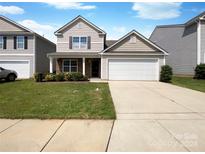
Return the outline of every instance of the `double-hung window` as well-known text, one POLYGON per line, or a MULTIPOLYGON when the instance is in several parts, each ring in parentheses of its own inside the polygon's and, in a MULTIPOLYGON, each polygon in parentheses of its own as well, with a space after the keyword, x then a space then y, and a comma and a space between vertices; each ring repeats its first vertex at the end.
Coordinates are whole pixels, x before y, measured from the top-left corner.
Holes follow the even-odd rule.
POLYGON ((4 41, 3 36, 0 36, 0 49, 3 49, 4 45, 4 41))
POLYGON ((63 60, 63 72, 78 72, 78 63, 77 59, 67 59, 63 60))
POLYGON ((17 36, 17 49, 24 49, 24 36, 17 36))
POLYGON ((86 49, 87 47, 87 37, 73 37, 72 41, 72 45, 73 49, 86 49))

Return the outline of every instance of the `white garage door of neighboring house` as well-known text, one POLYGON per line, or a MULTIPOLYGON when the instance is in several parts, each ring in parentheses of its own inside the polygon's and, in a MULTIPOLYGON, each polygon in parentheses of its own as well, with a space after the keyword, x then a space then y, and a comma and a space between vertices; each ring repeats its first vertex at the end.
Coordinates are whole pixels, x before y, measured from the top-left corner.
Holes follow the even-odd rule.
POLYGON ((18 74, 18 78, 29 78, 30 76, 29 61, 0 61, 0 67, 4 67, 2 68, 13 70, 17 72, 18 74))
POLYGON ((110 59, 109 62, 109 80, 158 80, 158 70, 159 68, 157 59, 110 59))

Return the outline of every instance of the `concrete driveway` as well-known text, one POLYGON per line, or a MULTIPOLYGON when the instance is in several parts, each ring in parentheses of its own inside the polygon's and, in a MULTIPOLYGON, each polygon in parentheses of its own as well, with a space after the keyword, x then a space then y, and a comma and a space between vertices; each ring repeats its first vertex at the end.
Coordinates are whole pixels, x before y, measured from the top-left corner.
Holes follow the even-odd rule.
POLYGON ((200 92, 160 82, 114 81, 109 82, 110 88, 117 114, 117 119, 114 124, 108 148, 108 151, 205 151, 205 100, 205 93, 200 92))

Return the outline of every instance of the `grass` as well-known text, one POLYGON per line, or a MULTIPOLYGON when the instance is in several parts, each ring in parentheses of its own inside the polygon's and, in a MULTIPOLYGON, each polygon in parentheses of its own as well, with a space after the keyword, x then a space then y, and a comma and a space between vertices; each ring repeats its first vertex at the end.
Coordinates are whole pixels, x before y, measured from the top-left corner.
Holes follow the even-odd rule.
POLYGON ((200 92, 205 92, 205 80, 201 80, 193 79, 193 77, 175 77, 177 76, 173 77, 172 82, 172 84, 177 85, 183 87, 189 88, 195 90, 202 91, 200 92))
POLYGON ((28 118, 51 119, 71 119, 69 118, 78 119, 115 119, 115 112, 114 107, 110 93, 109 88, 107 83, 57 83, 37 83, 31 80, 20 80, 22 81, 8 82, 0 83, 0 118, 28 118), (95 90, 98 88, 100 90, 95 90))

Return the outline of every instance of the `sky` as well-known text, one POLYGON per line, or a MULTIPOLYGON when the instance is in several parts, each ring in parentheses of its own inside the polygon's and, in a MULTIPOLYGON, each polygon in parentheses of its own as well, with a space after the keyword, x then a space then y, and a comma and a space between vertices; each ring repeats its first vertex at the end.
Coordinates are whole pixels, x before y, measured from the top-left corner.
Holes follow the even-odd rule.
POLYGON ((178 24, 182 24, 205 10, 205 3, 189 2, 184 3, 178 2, 179 3, 173 2, 163 3, 165 2, 157 3, 158 2, 150 3, 146 3, 138 2, 134 3, 128 2, 82 2, 50 2, 44 3, 36 2, 0 2, 0 14, 5 16, 42 35, 52 41, 56 43, 56 38, 54 32, 77 16, 81 15, 88 20, 105 31, 107 34, 107 39, 118 39, 130 31, 134 29, 146 37, 149 37, 156 25, 178 24))

